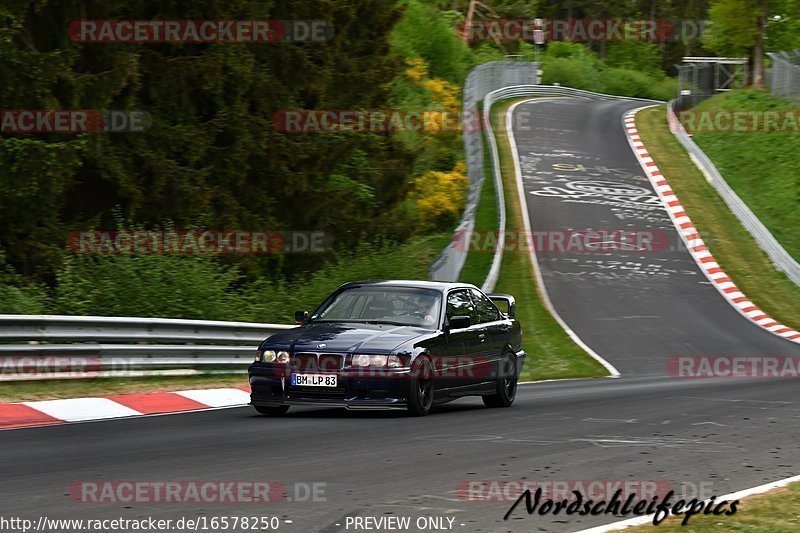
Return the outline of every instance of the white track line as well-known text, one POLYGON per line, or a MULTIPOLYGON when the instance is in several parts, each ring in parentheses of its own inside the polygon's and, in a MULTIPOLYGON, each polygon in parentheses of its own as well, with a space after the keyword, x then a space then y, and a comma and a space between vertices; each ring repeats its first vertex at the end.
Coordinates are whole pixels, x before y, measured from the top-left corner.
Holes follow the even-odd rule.
MULTIPOLYGON (((567 324, 555 309, 550 299, 541 274, 534 246, 528 246, 531 261, 542 302, 546 308, 571 339, 590 356, 601 364, 610 374, 614 378, 620 377, 620 372, 610 363, 589 347, 567 324)), ((514 164, 518 193, 525 233, 528 236, 532 235, 527 201, 522 180, 520 160, 513 131, 513 114, 517 106, 521 104, 547 102, 554 98, 535 98, 514 103, 507 111, 505 125, 514 164)))

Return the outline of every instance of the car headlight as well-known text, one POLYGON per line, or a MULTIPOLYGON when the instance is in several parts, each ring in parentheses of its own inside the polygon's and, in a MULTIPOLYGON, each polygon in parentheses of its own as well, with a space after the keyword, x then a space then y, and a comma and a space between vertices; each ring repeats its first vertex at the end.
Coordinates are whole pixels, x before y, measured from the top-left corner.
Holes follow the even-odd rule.
POLYGON ((276 352, 272 350, 265 350, 261 352, 261 357, 260 361, 269 363, 274 361, 276 357, 276 352))
POLYGON ((369 366, 378 367, 382 367, 386 366, 387 356, 379 355, 369 355, 369 366))
POLYGON ((260 362, 271 363, 276 361, 281 362, 288 362, 288 352, 277 352, 273 350, 258 350, 255 357, 255 361, 260 362), (281 354, 286 354, 286 361, 279 361, 281 354))
POLYGON ((352 356, 352 365, 360 367, 368 367, 370 363, 370 356, 365 354, 357 354, 352 356))
POLYGON ((276 355, 275 361, 278 363, 288 363, 290 359, 290 357, 289 352, 285 351, 278 351, 276 355))
POLYGON ((358 367, 378 367, 399 368, 403 366, 401 360, 398 356, 392 355, 388 356, 380 355, 354 354, 352 358, 352 365, 358 367))
POLYGON ((401 368, 403 365, 401 360, 399 356, 394 355, 392 355, 388 357, 386 366, 389 368, 401 368))

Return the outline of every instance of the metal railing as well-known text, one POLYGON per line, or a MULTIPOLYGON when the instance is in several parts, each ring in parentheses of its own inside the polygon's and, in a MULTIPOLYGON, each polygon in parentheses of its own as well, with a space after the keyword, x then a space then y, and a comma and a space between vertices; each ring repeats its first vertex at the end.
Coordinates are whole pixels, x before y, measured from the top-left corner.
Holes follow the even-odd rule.
POLYGON ((122 375, 142 375, 162 370, 167 371, 195 369, 243 369, 252 359, 255 348, 264 339, 278 332, 296 327, 289 325, 193 320, 148 318, 36 315, 0 315, 0 363, 0 381, 90 377, 122 375))
POLYGON ((753 237, 778 270, 782 271, 796 284, 800 287, 800 264, 787 252, 766 227, 733 190, 710 159, 689 136, 677 116, 676 111, 680 111, 680 102, 673 100, 667 105, 667 116, 671 130, 689 154, 691 159, 722 198, 734 214, 753 237))
POLYGON ((678 77, 679 95, 677 99, 679 103, 677 107, 682 110, 695 106, 718 93, 744 87, 749 79, 750 74, 747 58, 725 57, 700 57, 688 56, 683 58, 684 63, 676 66, 678 70, 678 77))
MULTIPOLYGON (((431 266, 429 276, 430 280, 449 281, 457 281, 467 256, 467 249, 460 240, 470 235, 474 227, 475 215, 483 181, 483 171, 484 159, 481 127, 469 127, 463 129, 463 138, 469 185, 468 196, 462 218, 454 233, 454 238, 431 266)), ((537 80, 538 63, 511 61, 485 63, 477 66, 468 74, 463 91, 463 119, 473 125, 480 116, 478 105, 487 94, 499 88, 516 85, 535 84, 537 80)))
POLYGON ((772 95, 800 103, 800 50, 767 53, 772 61, 772 66, 769 78, 770 89, 772 95))

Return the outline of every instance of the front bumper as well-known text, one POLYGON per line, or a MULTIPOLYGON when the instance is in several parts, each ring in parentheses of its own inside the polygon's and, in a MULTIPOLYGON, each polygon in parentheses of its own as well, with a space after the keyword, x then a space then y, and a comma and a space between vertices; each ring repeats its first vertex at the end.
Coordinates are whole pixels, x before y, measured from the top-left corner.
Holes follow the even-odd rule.
POLYGON ((284 367, 254 362, 249 369, 249 379, 251 390, 251 405, 262 406, 297 405, 308 405, 342 407, 354 410, 387 409, 405 409, 409 390, 409 381, 410 373, 409 369, 387 370, 378 375, 364 376, 352 371, 344 370, 337 371, 337 388, 319 387, 297 387, 291 385, 291 371, 284 367))

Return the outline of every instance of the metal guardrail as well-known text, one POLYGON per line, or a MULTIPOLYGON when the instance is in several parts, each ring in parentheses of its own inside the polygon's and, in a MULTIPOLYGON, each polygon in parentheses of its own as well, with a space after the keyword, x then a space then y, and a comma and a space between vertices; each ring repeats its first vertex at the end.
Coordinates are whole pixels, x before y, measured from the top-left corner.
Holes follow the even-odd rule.
POLYGON ((490 118, 492 106, 499 101, 505 99, 533 96, 545 97, 549 96, 564 97, 572 97, 596 99, 615 99, 638 100, 649 102, 656 101, 597 93, 559 86, 547 85, 520 85, 498 89, 487 94, 483 103, 485 131, 490 149, 495 183, 496 196, 498 201, 498 243, 489 272, 481 287, 484 292, 493 292, 498 279, 502 262, 503 250, 501 245, 506 225, 506 215, 499 155, 490 118))
POLYGON ((21 379, 53 379, 61 377, 92 377, 117 373, 128 375, 132 372, 151 371, 159 369, 240 368, 251 361, 256 346, 270 335, 295 327, 290 325, 152 318, 37 315, 0 315, 0 352, 0 382, 21 379))
MULTIPOLYGON (((452 240, 431 266, 429 276, 430 280, 449 281, 457 281, 467 256, 467 247, 462 239, 470 235, 474 228, 475 214, 483 181, 483 169, 484 159, 481 127, 470 127, 463 130, 463 138, 469 185, 468 196, 462 218, 456 229, 452 240)), ((537 83, 538 63, 512 61, 487 62, 477 66, 468 74, 463 91, 463 116, 466 123, 474 124, 480 115, 478 104, 484 99, 485 95, 499 88, 516 85, 537 83)))
POLYGON ((800 50, 786 51, 766 54, 772 59, 772 67, 770 71, 769 82, 771 93, 774 96, 784 98, 796 102, 800 102, 800 50))
POLYGON ((572 97, 592 99, 617 100, 629 100, 663 104, 663 101, 641 98, 605 94, 556 85, 520 85, 503 88, 495 91, 486 97, 491 97, 491 104, 503 99, 531 96, 572 97))
POLYGON ((675 113, 680 103, 673 99, 667 106, 667 116, 672 132, 690 155, 690 157, 741 223, 753 237, 761 248, 768 256, 777 269, 785 273, 796 285, 800 286, 800 265, 783 247, 771 233, 728 184, 710 159, 689 136, 675 113))

